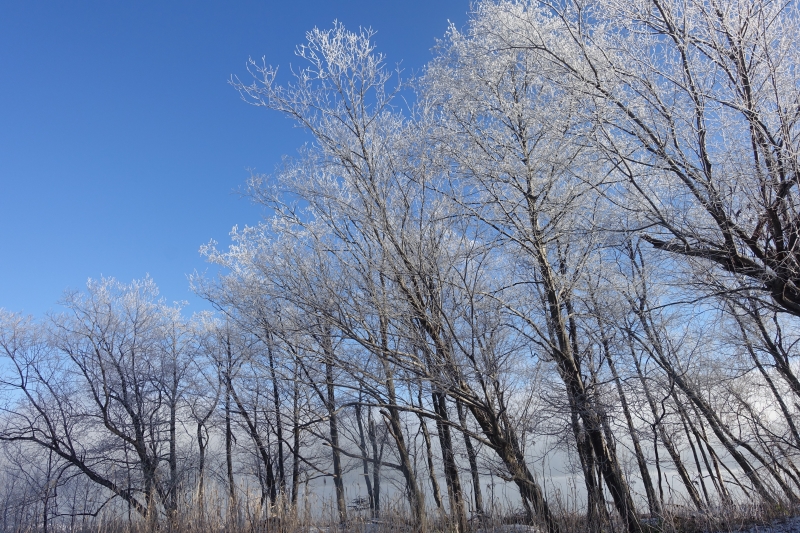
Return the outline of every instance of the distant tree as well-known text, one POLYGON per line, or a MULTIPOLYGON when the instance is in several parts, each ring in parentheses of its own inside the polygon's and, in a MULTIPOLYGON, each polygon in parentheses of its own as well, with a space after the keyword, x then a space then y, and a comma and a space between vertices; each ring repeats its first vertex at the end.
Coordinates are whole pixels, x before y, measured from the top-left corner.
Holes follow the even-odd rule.
POLYGON ((85 293, 69 293, 63 302, 69 312, 55 317, 49 329, 12 314, 4 313, 0 325, 0 347, 6 363, 2 382, 7 395, 0 431, 0 440, 30 444, 58 458, 61 468, 77 471, 122 499, 141 515, 157 519, 160 507, 172 517, 177 510, 179 490, 185 470, 179 452, 179 417, 182 413, 189 357, 187 331, 177 308, 168 306, 158 299, 156 285, 149 278, 126 285, 109 278, 90 282, 85 293))

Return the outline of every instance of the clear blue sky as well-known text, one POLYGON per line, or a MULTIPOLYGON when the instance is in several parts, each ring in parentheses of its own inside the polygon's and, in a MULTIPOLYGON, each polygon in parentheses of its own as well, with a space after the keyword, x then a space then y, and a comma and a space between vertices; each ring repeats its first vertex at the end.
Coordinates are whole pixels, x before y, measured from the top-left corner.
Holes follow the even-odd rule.
POLYGON ((65 288, 83 288, 88 277, 112 276, 125 281, 151 274, 167 300, 189 300, 188 312, 206 307, 188 291, 187 273, 207 268, 197 249, 211 238, 226 246, 231 226, 257 223, 261 211, 233 192, 244 184, 250 169, 269 174, 285 154, 293 154, 305 138, 285 117, 246 105, 226 82, 233 73, 244 78, 249 55, 283 67, 299 64, 293 49, 313 26, 328 28, 336 18, 352 29, 368 25, 378 32, 374 40, 390 65, 400 61, 406 72, 418 71, 431 57, 430 47, 445 33, 448 19, 461 27, 467 20, 469 0, 341 1, 306 0, 295 4, 284 1, 46 1, 29 0, 0 2, 0 308, 39 315, 55 307, 65 288))

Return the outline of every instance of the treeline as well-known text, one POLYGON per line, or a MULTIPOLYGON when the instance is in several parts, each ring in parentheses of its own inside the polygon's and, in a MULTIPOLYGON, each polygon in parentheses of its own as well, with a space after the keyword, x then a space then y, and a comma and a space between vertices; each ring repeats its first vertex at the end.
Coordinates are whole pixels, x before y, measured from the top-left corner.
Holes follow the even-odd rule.
POLYGON ((353 471, 363 480, 365 513, 378 518, 387 504, 387 479, 399 480, 406 512, 417 529, 442 518, 453 531, 469 531, 469 519, 494 513, 485 490, 488 475, 516 486, 523 520, 559 532, 563 513, 535 461, 572 475, 587 528, 598 531, 618 526, 635 533, 677 504, 705 512, 746 502, 776 509, 793 507, 800 496, 797 353, 800 282, 798 171, 800 88, 797 4, 724 0, 602 0, 563 2, 478 2, 466 30, 451 27, 419 79, 403 80, 374 50, 371 31, 311 30, 297 53, 306 63, 286 86, 277 83, 277 68, 250 62, 254 82, 231 81, 247 102, 284 113, 314 138, 271 176, 252 175, 249 193, 268 213, 264 223, 232 232, 228 250, 209 243, 201 251, 223 274, 191 279, 196 292, 214 304, 218 313, 185 318, 180 308, 163 303, 150 279, 125 285, 106 278, 64 298, 64 312, 39 322, 4 312, 0 318, 3 399, 0 438, 5 443, 3 521, 7 531, 28 523, 85 523, 103 512, 168 523, 190 504, 205 512, 208 486, 216 491, 214 512, 234 517, 254 493, 264 515, 297 513, 307 481, 330 479, 337 521, 354 515, 344 476, 353 471))

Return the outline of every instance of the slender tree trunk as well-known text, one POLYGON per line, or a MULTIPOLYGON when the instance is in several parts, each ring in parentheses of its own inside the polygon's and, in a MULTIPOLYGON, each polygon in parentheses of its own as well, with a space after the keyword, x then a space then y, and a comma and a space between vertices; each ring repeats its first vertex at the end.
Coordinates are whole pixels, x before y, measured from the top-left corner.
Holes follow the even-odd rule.
MULTIPOLYGON (((751 303, 749 308, 745 308, 746 312, 753 318, 761 337, 764 346, 768 352, 773 358, 776 369, 786 382, 795 395, 795 400, 800 399, 800 381, 792 369, 789 354, 780 344, 776 344, 763 321, 761 314, 754 303, 751 303)), ((742 329, 744 327, 737 314, 733 313, 742 329)))
POLYGON ((224 373, 226 395, 225 398, 225 435, 226 457, 229 499, 229 520, 233 519, 238 522, 239 513, 234 475, 232 451, 233 438, 231 410, 232 388, 233 354, 231 344, 230 334, 228 331, 225 337, 226 353, 226 365, 224 373))
POLYGON ((658 361, 660 365, 676 383, 681 390, 697 408, 710 425, 718 440, 742 469, 755 489, 764 501, 770 505, 776 505, 777 502, 769 489, 762 481, 758 473, 741 452, 737 450, 736 445, 747 445, 741 442, 734 443, 722 423, 711 408, 689 385, 671 366, 668 361, 659 358, 658 361))
MULTIPOLYGON (((707 443, 704 438, 698 431, 696 427, 686 411, 682 403, 678 398, 677 405, 680 413, 684 422, 688 427, 694 437, 703 460, 705 466, 711 480, 717 492, 726 504, 731 503, 726 491, 723 491, 721 487, 722 480, 717 465, 712 470, 712 466, 709 462, 706 450, 707 443)), ((700 471, 698 466, 698 473, 700 471)))
POLYGON ((574 406, 574 402, 570 401, 570 412, 571 426, 576 443, 576 447, 582 470, 587 493, 587 517, 591 531, 600 531, 609 518, 602 492, 601 482, 596 475, 596 469, 594 453, 591 445, 581 425, 577 410, 574 406))
POLYGON ((343 481, 343 474, 340 451, 338 423, 338 416, 336 412, 335 391, 333 371, 332 352, 332 347, 327 346, 326 350, 330 349, 330 353, 326 357, 326 361, 325 365, 326 369, 327 405, 333 465, 334 484, 336 492, 336 499, 339 518, 342 523, 346 522, 347 518, 347 507, 343 481))
MULTIPOLYGON (((652 344, 655 360, 668 376, 695 406, 707 421, 721 444, 742 469, 759 495, 768 505, 774 505, 778 503, 768 487, 764 484, 756 470, 742 453, 736 447, 742 447, 760 462, 792 500, 796 498, 793 492, 783 481, 771 465, 766 462, 752 447, 734 436, 704 399, 700 397, 684 378, 682 374, 676 371, 663 353, 659 344, 652 344)), ((645 327, 648 337, 652 339, 654 332, 643 315, 642 323, 645 327)))
POLYGON ((635 507, 629 491, 627 482, 616 457, 613 453, 604 435, 603 423, 589 400, 579 373, 571 358, 561 358, 560 365, 563 379, 567 385, 568 394, 572 396, 598 464, 602 476, 612 496, 617 510, 625 522, 627 530, 633 533, 638 533, 641 529, 635 507))
POLYGON ((57 480, 53 484, 53 453, 51 449, 48 454, 45 481, 45 485, 42 504, 43 504, 42 511, 42 533, 49 533, 49 510, 51 495, 55 489, 53 485, 57 485, 57 480))
MULTIPOLYGON (((742 491, 746 498, 751 498, 751 491, 740 482, 737 475, 733 473, 730 469, 719 457, 715 449, 711 444, 706 432, 704 425, 700 424, 700 429, 703 440, 715 466, 716 471, 722 488, 729 501, 733 501, 725 485, 724 479, 719 468, 720 464, 723 467, 733 481, 742 491)), ((697 406, 692 403, 687 404, 692 408, 698 421, 704 420, 704 418, 697 408, 697 406)))
MULTIPOLYGON (((743 454, 737 449, 736 444, 731 439, 729 433, 722 422, 704 399, 700 397, 684 378, 683 373, 676 371, 664 350, 657 331, 653 324, 649 311, 646 291, 647 287, 643 277, 640 278, 642 294, 637 294, 638 301, 631 300, 631 307, 644 331, 646 340, 638 338, 639 344, 651 354, 656 362, 664 371, 671 382, 675 383, 707 421, 718 440, 740 467, 750 481, 752 485, 763 501, 770 505, 776 505, 777 501, 769 489, 762 481, 758 473, 743 454)), ((631 251, 631 259, 636 262, 636 253, 631 251)), ((641 263, 641 253, 638 259, 641 263)), ((636 335, 631 331, 631 335, 636 335)))
POLYGON ((660 463, 660 460, 658 448, 658 435, 656 426, 657 424, 655 421, 651 426, 652 430, 653 438, 654 455, 658 478, 659 496, 659 500, 663 503, 664 499, 663 480, 663 475, 660 463))
POLYGON ((177 445, 177 408, 179 377, 177 371, 176 364, 173 360, 172 376, 169 400, 169 411, 170 415, 169 426, 169 461, 170 481, 168 502, 170 519, 174 521, 177 519, 178 502, 178 468, 177 445))
MULTIPOLYGON (((573 346, 574 337, 568 333, 568 320, 563 313, 566 304, 562 292, 556 280, 557 274, 552 267, 546 247, 546 240, 539 228, 536 201, 532 194, 527 194, 528 212, 532 240, 531 248, 539 268, 546 305, 553 357, 556 361, 559 373, 566 386, 567 394, 571 396, 592 446, 605 482, 612 496, 616 509, 625 522, 627 530, 631 533, 641 533, 641 526, 627 481, 617 458, 604 435, 603 423, 586 389, 573 346)), ((532 182, 534 175, 529 176, 529 191, 535 190, 532 182)))
POLYGON ((198 462, 198 507, 201 520, 205 520, 205 507, 204 484, 206 453, 206 444, 203 433, 203 424, 198 421, 197 428, 197 433, 199 453, 198 462))
POLYGON ((298 369, 298 365, 295 361, 294 369, 293 388, 292 430, 292 435, 293 439, 292 444, 292 487, 291 500, 292 508, 296 511, 299 492, 300 478, 300 431, 299 408, 299 395, 300 397, 299 384, 300 374, 298 369))
POLYGON ((420 415, 419 418, 420 427, 422 431, 426 448, 426 452, 427 462, 432 489, 434 501, 438 510, 443 511, 443 506, 439 484, 435 472, 434 459, 430 435, 425 418, 420 415))
MULTIPOLYGON (((271 499, 275 493, 275 483, 271 457, 268 445, 264 443, 258 430, 257 423, 249 414, 239 396, 231 385, 229 389, 232 398, 236 404, 240 415, 244 421, 260 456, 262 464, 266 474, 266 485, 264 495, 268 494, 271 499)), ((262 497, 262 503, 267 499, 262 497)))
POLYGON ((384 373, 388 404, 385 411, 380 411, 384 417, 387 429, 395 442, 396 448, 400 461, 401 471, 405 481, 407 494, 415 523, 415 527, 419 530, 424 529, 426 520, 425 501, 417 480, 414 468, 406 445, 398 407, 392 367, 388 359, 389 350, 388 327, 386 316, 380 315, 381 352, 380 358, 384 373))
MULTIPOLYGON (((267 332, 267 348, 270 371, 270 377, 272 382, 273 392, 273 401, 275 409, 277 446, 278 459, 277 466, 277 485, 283 498, 286 487, 283 428, 282 415, 282 407, 277 376, 271 339, 271 335, 267 332)), ((273 504, 275 503, 273 497, 273 504)))
POLYGON ((359 438, 359 449, 362 456, 362 470, 367 490, 370 510, 374 513, 375 505, 372 483, 370 478, 369 463, 367 459, 369 455, 366 443, 366 439, 362 416, 361 395, 359 393, 359 401, 355 406, 355 414, 359 438))
POLYGON ((379 518, 381 508, 380 504, 381 500, 380 496, 381 480, 381 464, 383 452, 383 444, 382 442, 379 450, 376 425, 372 415, 371 408, 368 412, 368 434, 372 449, 373 461, 373 487, 374 501, 373 518, 379 518))
POLYGON ((662 443, 667 451, 692 501, 697 509, 701 510, 703 506, 700 496, 689 475, 684 465, 679 453, 673 444, 672 439, 666 431, 662 422, 665 415, 662 403, 662 414, 658 415, 658 409, 646 379, 642 371, 640 363, 634 349, 633 345, 629 346, 633 358, 635 367, 647 401, 654 419, 654 424, 657 430, 662 443))
POLYGON ((453 525, 458 532, 466 532, 466 516, 462 490, 454 453, 445 394, 435 390, 432 395, 434 410, 438 414, 437 425, 444 466, 445 478, 447 484, 451 518, 453 525))
MULTIPOLYGON (((559 533, 560 529, 551 513, 540 486, 526 465, 524 456, 518 444, 516 434, 510 426, 501 424, 494 409, 485 408, 477 403, 468 403, 471 412, 487 439, 492 445, 495 451, 504 464, 512 480, 518 487, 523 504, 528 508, 528 520, 532 521, 531 511, 535 513, 545 524, 549 533, 559 533)), ((467 389, 467 397, 471 395, 467 389)))
POLYGON ((751 358, 769 387, 780 407, 783 415, 794 439, 795 447, 800 448, 800 435, 794 421, 794 418, 789 411, 782 394, 778 391, 774 382, 762 364, 753 347, 741 318, 736 314, 735 310, 731 305, 731 312, 734 316, 741 331, 746 348, 751 358))
POLYGON ((234 476, 232 450, 233 436, 231 420, 231 401, 230 378, 226 375, 225 423, 225 446, 227 473, 228 487, 230 506, 233 517, 238 513, 238 508, 236 494, 236 488, 234 476))
POLYGON ((644 486, 651 516, 661 516, 661 503, 656 494, 649 471, 647 462, 645 458, 639 437, 638 432, 635 427, 626 396, 623 389, 621 380, 617 372, 616 367, 610 353, 610 350, 606 350, 606 360, 613 377, 620 400, 620 404, 623 411, 634 448, 635 455, 644 486))
POLYGON ((464 430, 463 434, 469 462, 474 494, 475 512, 478 516, 485 515, 477 459, 477 453, 467 432, 467 420, 465 410, 460 402, 456 400, 456 406, 460 424, 464 430))
POLYGON ((701 488, 702 489, 706 505, 710 505, 710 500, 707 488, 704 480, 703 471, 699 459, 698 453, 693 440, 693 436, 689 429, 686 421, 681 410, 679 410, 681 421, 690 447, 697 471, 697 474, 701 488))
MULTIPOLYGON (((696 433, 710 456, 713 467, 716 474, 717 484, 717 488, 724 503, 728 504, 732 504, 732 499, 727 488, 719 467, 720 463, 714 449, 709 442, 704 426, 701 423, 696 433)), ((690 425, 694 427, 691 419, 687 415, 690 425)), ((690 405, 697 415, 696 407, 690 404, 690 405)), ((702 421, 702 418, 698 417, 698 421, 702 421)))
MULTIPOLYGON (((271 452, 272 448, 270 440, 270 432, 267 430, 266 437, 265 449, 267 452, 267 463, 264 465, 267 491, 262 493, 262 506, 267 502, 267 498, 263 497, 268 494, 269 504, 274 505, 277 499, 278 493, 278 484, 275 475, 274 462, 273 457, 271 452)), ((254 421, 257 422, 257 420, 254 416, 254 421)))

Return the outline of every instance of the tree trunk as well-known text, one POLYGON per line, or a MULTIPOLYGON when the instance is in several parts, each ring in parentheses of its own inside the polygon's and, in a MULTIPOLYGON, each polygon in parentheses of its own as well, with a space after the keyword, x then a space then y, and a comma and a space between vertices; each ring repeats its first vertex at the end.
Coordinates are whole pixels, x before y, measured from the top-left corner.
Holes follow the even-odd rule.
POLYGON ((528 179, 528 188, 529 192, 526 196, 530 226, 531 250, 537 264, 546 303, 546 310, 550 335, 551 354, 556 363, 561 377, 581 419, 606 484, 613 498, 616 509, 625 522, 627 530, 631 533, 641 533, 641 527, 634 503, 626 480, 617 457, 611 450, 603 432, 603 424, 587 392, 573 346, 576 339, 568 333, 568 318, 563 315, 566 304, 563 294, 557 282, 557 274, 552 265, 546 247, 547 239, 543 236, 539 225, 536 201, 532 193, 534 177, 531 170, 528 179))
POLYGON ((326 369, 327 405, 329 424, 332 457, 333 463, 333 474, 337 506, 340 522, 344 523, 347 519, 347 507, 343 482, 343 474, 339 444, 338 421, 338 416, 336 412, 335 393, 332 356, 332 347, 328 344, 326 351, 330 350, 326 355, 326 361, 325 365, 326 369))
POLYGON ((299 383, 300 375, 296 361, 294 366, 293 393, 292 426, 292 481, 291 504, 296 513, 299 492, 300 478, 300 431, 299 408, 299 398, 300 394, 299 387, 299 383))
POLYGON ((432 489, 434 501, 438 510, 443 511, 443 506, 439 484, 435 473, 435 469, 432 446, 431 439, 425 418, 421 415, 417 418, 419 418, 420 427, 422 431, 426 448, 427 462, 432 489))
POLYGON ((383 443, 381 443, 380 450, 378 445, 377 430, 372 414, 371 408, 368 412, 368 434, 372 449, 373 461, 373 489, 374 499, 373 518, 379 518, 381 506, 380 508, 381 466, 381 462, 383 454, 383 443))
MULTIPOLYGON (((255 420, 251 418, 243 403, 233 387, 229 388, 232 398, 238 407, 239 413, 244 421, 260 456, 262 464, 266 474, 266 485, 264 493, 269 495, 271 499, 274 494, 275 488, 274 476, 272 468, 272 462, 268 445, 264 443, 258 430, 257 424, 255 420)), ((266 500, 262 496, 262 503, 266 500)))
POLYGON ((736 445, 731 440, 722 423, 710 407, 694 390, 672 367, 666 359, 658 358, 659 364, 687 397, 693 403, 708 422, 719 441, 742 469, 755 489, 764 501, 770 505, 777 505, 777 502, 769 489, 762 481, 757 472, 743 454, 736 449, 736 445))
POLYGON ((465 509, 459 474, 455 459, 445 394, 435 390, 432 394, 434 410, 438 414, 437 424, 447 486, 450 509, 450 518, 457 533, 464 533, 467 527, 465 509))
MULTIPOLYGON (((275 411, 277 446, 278 459, 277 464, 277 478, 276 483, 280 490, 280 493, 283 498, 286 487, 284 448, 283 426, 281 409, 282 409, 273 351, 272 338, 268 331, 266 340, 270 372, 270 376, 273 388, 273 400, 275 411)), ((275 497, 271 503, 275 504, 275 497)))
POLYGON ((204 481, 205 473, 206 451, 207 444, 205 441, 203 431, 204 427, 202 423, 198 422, 197 427, 197 433, 199 453, 198 462, 198 504, 201 520, 205 520, 205 499, 204 490, 205 486, 204 481))
POLYGON ((570 402, 571 425, 582 470, 587 493, 587 517, 591 531, 601 531, 604 524, 608 523, 609 518, 602 492, 601 482, 596 475, 596 467, 593 449, 580 423, 578 414, 573 402, 570 402))
POLYGON ((477 459, 477 453, 467 432, 467 420, 465 410, 460 402, 456 400, 456 406, 460 424, 464 430, 463 434, 469 462, 474 494, 475 511, 476 515, 481 516, 485 514, 483 505, 483 501, 477 459))
POLYGON ((423 529, 426 520, 425 503, 423 494, 418 483, 405 441, 398 406, 392 368, 388 358, 389 351, 388 328, 386 317, 381 314, 380 321, 381 351, 380 358, 384 373, 388 404, 385 411, 380 411, 384 417, 387 429, 395 442, 396 448, 400 462, 401 469, 406 485, 406 490, 415 524, 416 529, 423 529))
POLYGON ((366 445, 366 439, 362 416, 361 393, 359 393, 359 402, 355 404, 355 414, 359 438, 359 449, 362 456, 362 470, 367 490, 370 510, 374 513, 375 507, 375 503, 371 478, 370 480, 369 462, 367 458, 369 454, 366 445))
POLYGON ((177 446, 177 408, 179 379, 176 366, 177 362, 172 361, 172 379, 170 384, 169 407, 169 462, 170 482, 168 494, 168 513, 173 521, 177 519, 178 503, 178 469, 177 446))
POLYGON ((666 415, 664 411, 662 402, 662 414, 659 415, 656 403, 646 379, 642 372, 640 363, 634 349, 633 344, 629 345, 640 382, 642 385, 645 396, 654 418, 654 425, 657 430, 662 443, 666 449, 692 501, 697 509, 701 510, 703 506, 700 496, 692 482, 690 477, 684 465, 679 453, 673 444, 672 439, 666 431, 662 422, 666 415))
MULTIPOLYGON (((534 512, 545 524, 549 533, 559 533, 560 529, 551 513, 541 488, 528 468, 525 463, 525 459, 518 444, 516 434, 510 426, 502 427, 493 409, 489 409, 476 403, 471 402, 467 404, 471 412, 487 439, 492 445, 495 451, 504 464, 511 478, 518 488, 524 504, 533 508, 528 510, 534 512)), ((529 513, 528 520, 532 521, 533 517, 529 513)))
POLYGON ((238 513, 237 508, 238 508, 236 494, 236 489, 234 477, 232 450, 232 446, 233 436, 231 422, 231 400, 230 379, 226 375, 225 423, 225 447, 227 472, 228 488, 231 513, 234 517, 238 513))
POLYGON ((623 388, 621 380, 618 374, 613 360, 610 354, 610 350, 606 350, 606 360, 613 377, 620 400, 620 404, 623 411, 634 448, 636 459, 645 489, 651 516, 655 517, 661 515, 661 503, 656 494, 649 471, 646 459, 644 455, 638 433, 634 425, 633 420, 623 388))

